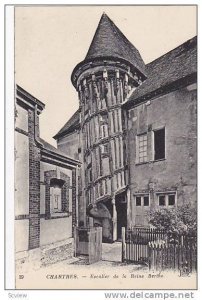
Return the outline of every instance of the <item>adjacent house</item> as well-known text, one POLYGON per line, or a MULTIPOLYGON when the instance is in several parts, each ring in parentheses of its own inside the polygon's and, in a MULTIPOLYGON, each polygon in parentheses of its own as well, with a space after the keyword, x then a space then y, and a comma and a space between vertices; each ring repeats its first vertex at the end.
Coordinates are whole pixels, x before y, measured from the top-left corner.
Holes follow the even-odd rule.
POLYGON ((36 259, 41 263, 45 263, 51 260, 56 261, 71 255, 72 247, 73 226, 77 225, 76 217, 78 208, 77 195, 77 176, 80 162, 68 156, 39 137, 39 117, 44 108, 44 104, 19 86, 17 84, 16 89, 15 114, 15 244, 16 260, 22 261, 36 259), (51 250, 52 256, 48 255, 51 250))

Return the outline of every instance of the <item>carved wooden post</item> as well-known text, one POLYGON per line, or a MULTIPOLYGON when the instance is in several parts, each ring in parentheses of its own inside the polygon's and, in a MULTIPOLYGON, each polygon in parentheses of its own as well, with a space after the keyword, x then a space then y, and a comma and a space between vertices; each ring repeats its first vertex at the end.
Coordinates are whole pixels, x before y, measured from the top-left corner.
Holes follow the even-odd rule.
POLYGON ((125 227, 122 227, 122 262, 124 262, 125 258, 126 247, 125 238, 125 227))
POLYGON ((117 239, 117 213, 116 209, 115 198, 112 199, 113 213, 113 241, 116 241, 117 239))

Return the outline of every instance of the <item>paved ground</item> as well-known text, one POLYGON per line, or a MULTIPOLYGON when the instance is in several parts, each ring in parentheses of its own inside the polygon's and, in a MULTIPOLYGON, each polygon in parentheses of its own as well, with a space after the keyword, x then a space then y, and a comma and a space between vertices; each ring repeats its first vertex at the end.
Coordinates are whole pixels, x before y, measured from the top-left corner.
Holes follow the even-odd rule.
POLYGON ((147 266, 124 263, 121 262, 121 243, 117 242, 112 244, 102 244, 102 260, 93 264, 88 265, 85 257, 83 256, 66 260, 35 270, 31 270, 24 274, 24 279, 20 281, 17 273, 16 282, 17 288, 28 289, 26 288, 40 289, 95 289, 93 288, 102 289, 126 289, 130 288, 135 289, 156 289, 160 288, 163 289, 168 288, 172 289, 189 288, 196 288, 196 276, 194 273, 189 277, 184 278, 180 277, 178 272, 172 272, 162 273, 149 271, 147 266))
POLYGON ((121 242, 116 242, 112 244, 103 243, 102 246, 102 260, 105 261, 117 262, 121 262, 121 256, 122 246, 121 242))

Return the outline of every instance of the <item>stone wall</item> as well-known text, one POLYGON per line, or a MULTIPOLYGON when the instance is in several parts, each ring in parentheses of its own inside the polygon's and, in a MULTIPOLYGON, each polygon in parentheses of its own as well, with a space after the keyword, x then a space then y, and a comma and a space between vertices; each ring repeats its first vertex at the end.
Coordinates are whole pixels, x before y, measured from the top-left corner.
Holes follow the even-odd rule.
POLYGON ((61 151, 65 153, 69 156, 75 159, 79 159, 79 155, 78 151, 79 147, 79 135, 78 131, 73 131, 75 132, 70 133, 65 136, 61 137, 57 140, 57 148, 61 150, 61 151))
POLYGON ((59 262, 65 260, 70 260, 73 258, 74 254, 74 242, 73 238, 72 238, 56 243, 52 243, 46 246, 43 246, 39 248, 27 251, 21 252, 19 252, 16 256, 16 273, 19 274, 23 274, 27 272, 40 269, 42 267, 59 262))
POLYGON ((42 266, 43 266, 51 264, 68 259, 72 258, 74 254, 74 239, 72 238, 57 244, 58 243, 54 243, 53 245, 50 245, 47 247, 42 248, 41 261, 42 266))
MULTIPOLYGON (((189 202, 196 206, 196 189, 197 147, 196 100, 196 86, 193 85, 162 96, 137 106, 128 112, 128 144, 130 181, 131 199, 132 221, 134 225, 136 223, 135 218, 137 215, 137 209, 134 195, 140 193, 144 194, 148 193, 150 196, 150 208, 158 206, 157 197, 157 192, 176 191, 177 197, 177 205, 189 202), (154 160, 154 151, 153 147, 154 141, 153 133, 155 129, 165 127, 165 159, 161 160, 154 160), (137 135, 147 133, 147 162, 137 163, 137 135)), ((147 208, 142 208, 142 214, 145 214, 147 208)))

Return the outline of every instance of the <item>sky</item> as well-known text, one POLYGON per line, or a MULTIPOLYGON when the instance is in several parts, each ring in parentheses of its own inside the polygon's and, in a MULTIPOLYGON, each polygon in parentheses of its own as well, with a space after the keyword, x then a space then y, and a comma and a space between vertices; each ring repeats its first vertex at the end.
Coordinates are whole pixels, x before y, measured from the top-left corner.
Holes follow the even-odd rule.
POLYGON ((197 34, 196 19, 196 6, 27 6, 21 7, 19 6, 15 8, 15 82, 35 97, 45 104, 45 108, 40 117, 40 136, 56 147, 56 141, 52 138, 61 128, 78 108, 79 103, 77 93, 72 84, 70 79, 72 71, 77 64, 84 59, 89 47, 100 19, 104 11, 119 28, 133 45, 138 49, 145 63, 148 63, 176 47, 197 34))

